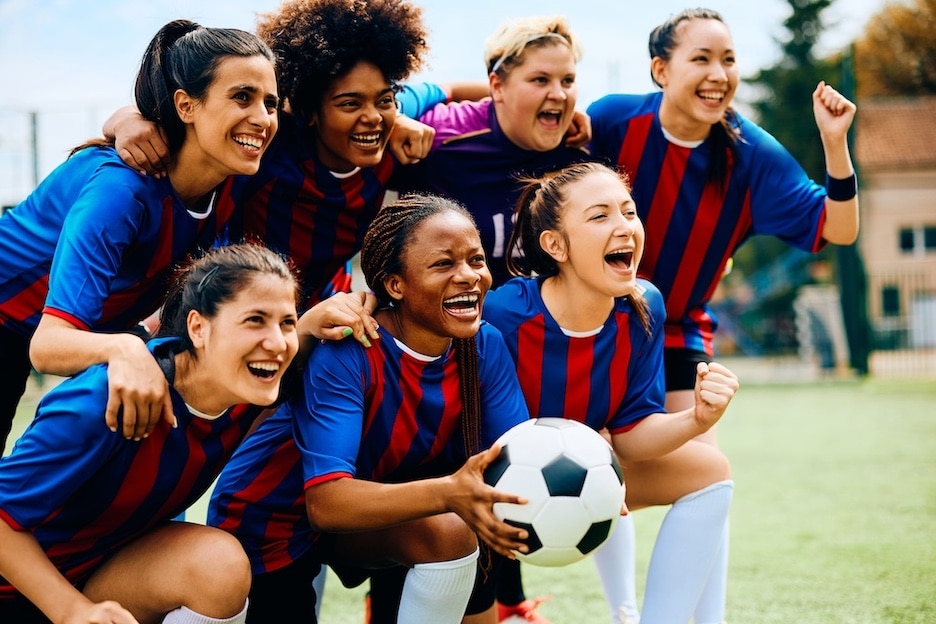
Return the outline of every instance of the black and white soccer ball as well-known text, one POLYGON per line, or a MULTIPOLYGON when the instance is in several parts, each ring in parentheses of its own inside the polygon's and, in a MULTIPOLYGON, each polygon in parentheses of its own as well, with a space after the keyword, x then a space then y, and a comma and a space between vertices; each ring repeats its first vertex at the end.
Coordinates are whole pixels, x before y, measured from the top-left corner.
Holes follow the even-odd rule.
POLYGON ((502 447, 500 454, 484 473, 484 481, 498 490, 523 496, 530 501, 524 505, 494 503, 494 512, 501 520, 529 531, 529 553, 516 553, 520 560, 539 566, 563 566, 580 560, 604 543, 613 530, 623 506, 624 492, 622 470, 611 447, 603 437, 585 424, 561 418, 540 418, 527 420, 505 432, 498 440, 502 447))

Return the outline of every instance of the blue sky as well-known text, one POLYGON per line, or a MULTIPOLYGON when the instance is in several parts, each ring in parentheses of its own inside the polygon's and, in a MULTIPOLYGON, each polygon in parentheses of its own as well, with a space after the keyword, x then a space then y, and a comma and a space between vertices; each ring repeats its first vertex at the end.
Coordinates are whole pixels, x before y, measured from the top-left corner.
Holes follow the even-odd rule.
MULTIPOLYGON (((241 27, 252 31, 257 13, 276 9, 278 0, 7 0, 0 0, 0 75, 6 96, 0 100, 0 205, 18 202, 33 186, 29 113, 37 113, 40 179, 64 159, 69 148, 100 132, 101 123, 113 110, 131 101, 133 81, 142 51, 158 27, 175 18, 189 18, 208 26, 241 27)), ((637 2, 633 0, 416 0, 422 8, 430 32, 428 66, 417 78, 438 81, 483 79, 482 46, 486 37, 505 19, 536 14, 563 14, 583 41, 586 51, 578 69, 581 108, 609 91, 650 91, 646 42, 650 30, 673 13, 700 2, 680 0, 637 2)), ((710 0, 701 4, 720 11, 731 28, 743 76, 775 61, 779 55, 776 37, 783 35, 782 23, 790 10, 785 0, 710 0)), ((830 27, 821 45, 826 51, 840 48, 859 35, 870 17, 882 8, 886 0, 836 0, 824 16, 830 27)))

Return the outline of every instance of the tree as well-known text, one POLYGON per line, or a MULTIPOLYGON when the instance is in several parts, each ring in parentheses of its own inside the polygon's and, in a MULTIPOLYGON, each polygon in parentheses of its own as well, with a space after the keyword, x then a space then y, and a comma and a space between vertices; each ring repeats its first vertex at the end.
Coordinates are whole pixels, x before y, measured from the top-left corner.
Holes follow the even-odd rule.
POLYGON ((787 0, 793 12, 783 23, 788 35, 780 44, 783 56, 775 66, 763 69, 748 79, 763 95, 751 104, 758 114, 760 124, 787 148, 812 178, 818 181, 824 180, 825 166, 821 142, 812 111, 811 94, 820 80, 825 80, 833 84, 840 73, 839 59, 816 59, 814 49, 823 31, 822 12, 832 4, 832 0, 787 0))
POLYGON ((912 4, 887 4, 880 12, 870 19, 861 38, 855 44, 855 67, 858 93, 860 97, 905 95, 910 96, 936 94, 936 0, 915 0, 912 4))
MULTIPOLYGON (((812 111, 811 93, 820 80, 840 75, 835 62, 815 59, 814 48, 823 31, 822 12, 831 5, 833 0, 787 0, 792 12, 783 24, 787 32, 786 39, 778 41, 783 53, 781 60, 774 66, 762 69, 746 79, 762 95, 751 103, 758 116, 759 123, 785 146, 814 180, 824 180, 825 166, 821 142, 812 111)), ((775 257, 783 251, 784 244, 773 238, 765 237, 752 241, 745 253, 735 259, 743 267, 748 260, 756 263, 766 257, 775 257)))

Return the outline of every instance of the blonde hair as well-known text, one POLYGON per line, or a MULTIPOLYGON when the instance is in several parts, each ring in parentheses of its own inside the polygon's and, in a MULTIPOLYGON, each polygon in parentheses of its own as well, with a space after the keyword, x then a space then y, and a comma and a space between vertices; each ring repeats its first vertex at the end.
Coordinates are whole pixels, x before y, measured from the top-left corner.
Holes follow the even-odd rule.
POLYGON ((502 75, 523 62, 524 52, 529 47, 542 47, 563 43, 571 49, 576 62, 581 60, 583 52, 581 44, 572 32, 565 18, 561 16, 536 16, 515 19, 505 23, 486 40, 484 47, 484 59, 487 72, 502 75))

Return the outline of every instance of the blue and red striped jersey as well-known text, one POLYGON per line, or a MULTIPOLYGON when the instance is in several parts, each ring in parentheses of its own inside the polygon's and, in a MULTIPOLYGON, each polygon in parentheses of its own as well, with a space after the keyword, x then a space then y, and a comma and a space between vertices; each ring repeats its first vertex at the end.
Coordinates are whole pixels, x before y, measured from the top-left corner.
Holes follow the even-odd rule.
POLYGON ((661 290, 667 305, 666 347, 702 350, 713 356, 712 338, 718 324, 708 305, 732 255, 752 235, 773 235, 805 251, 818 251, 824 243, 820 236, 824 222, 826 189, 812 181, 784 147, 760 127, 739 114, 736 121, 738 155, 728 159, 728 173, 724 186, 708 180, 708 167, 713 153, 710 140, 695 146, 678 144, 665 136, 658 117, 662 92, 645 95, 608 95, 588 107, 593 129, 592 154, 622 169, 630 178, 637 209, 646 229, 646 247, 639 272, 661 290))
POLYGON ((541 279, 515 278, 488 294, 484 306, 484 318, 500 331, 515 362, 522 390, 532 417, 562 417, 582 422, 597 430, 607 427, 613 433, 629 430, 645 417, 664 410, 665 389, 663 363, 663 301, 659 291, 648 282, 638 280, 650 310, 650 330, 644 329, 628 298, 618 298, 611 314, 602 326, 591 332, 571 332, 562 328, 547 310, 540 293, 541 279))
POLYGON ((0 218, 0 326, 25 338, 32 335, 43 311, 62 318, 81 328, 106 331, 127 329, 154 312, 161 305, 173 266, 197 250, 210 248, 231 215, 230 211, 217 206, 204 214, 194 214, 185 207, 168 180, 142 176, 124 164, 111 147, 82 149, 57 168, 22 202, 0 218))
MULTIPOLYGON (((97 365, 51 389, 40 402, 35 417, 8 455, 0 460, 0 517, 16 530, 30 531, 58 570, 73 583, 80 583, 104 560, 141 535, 178 515, 207 491, 262 409, 245 405, 235 406, 213 421, 191 413, 180 395, 170 386, 173 408, 180 426, 173 428, 161 420, 151 435, 140 442, 129 440, 107 428, 104 417, 108 394, 107 365, 97 365)), ((15 589, 0 577, 0 601, 15 595, 15 589)), ((149 342, 151 348, 175 339, 158 339, 149 342)))
MULTIPOLYGON (((346 173, 332 172, 316 156, 316 129, 302 126, 292 115, 281 114, 279 130, 263 157, 257 175, 233 177, 223 189, 220 204, 228 210, 238 209, 228 234, 230 241, 245 239, 262 241, 266 246, 290 258, 300 272, 303 310, 334 293, 351 291, 350 272, 345 265, 359 250, 367 229, 383 202, 386 189, 392 173, 400 167, 388 149, 375 167, 358 168, 346 173)), ((403 87, 400 95, 408 101, 404 112, 415 117, 448 96, 437 84, 425 83, 403 87)))
MULTIPOLYGON (((328 342, 314 349, 306 369, 303 396, 287 404, 258 426, 221 474, 209 505, 208 523, 234 533, 244 546, 256 574, 281 568, 312 547, 316 536, 306 516, 304 490, 324 481, 346 477, 355 477, 381 482, 398 482, 453 473, 467 458, 461 431, 462 404, 455 347, 439 358, 425 358, 401 346, 390 334, 381 328, 381 339, 369 350, 353 341, 328 342)), ((483 322, 477 337, 481 407, 481 444, 486 449, 507 429, 529 418, 510 356, 498 331, 483 322)))
POLYGON ((306 309, 318 301, 331 280, 360 248, 365 232, 382 204, 391 173, 398 166, 388 151, 376 167, 358 168, 347 174, 336 174, 321 163, 315 154, 314 136, 311 129, 301 127, 289 115, 282 115, 280 129, 263 158, 257 175, 233 177, 223 188, 219 205, 227 207, 236 205, 239 209, 231 225, 231 240, 249 239, 261 241, 273 250, 289 257, 299 270, 302 287, 302 309, 306 309))

